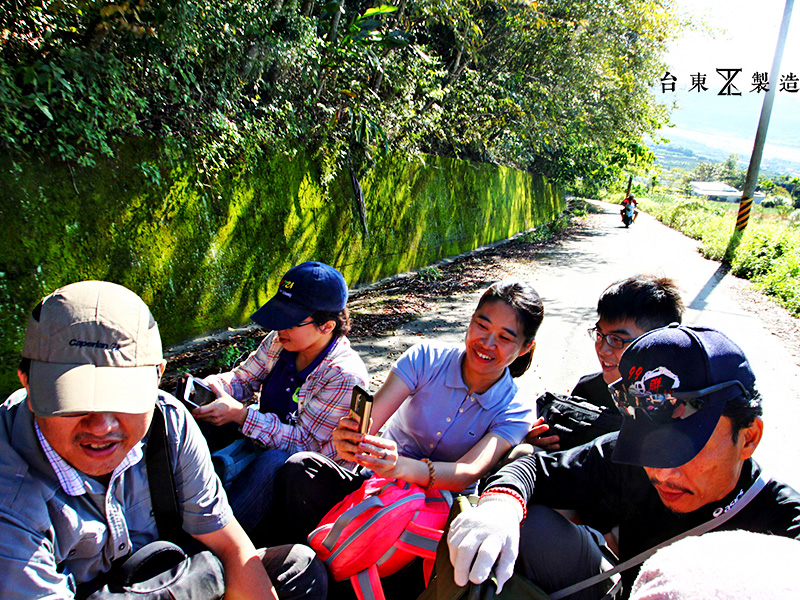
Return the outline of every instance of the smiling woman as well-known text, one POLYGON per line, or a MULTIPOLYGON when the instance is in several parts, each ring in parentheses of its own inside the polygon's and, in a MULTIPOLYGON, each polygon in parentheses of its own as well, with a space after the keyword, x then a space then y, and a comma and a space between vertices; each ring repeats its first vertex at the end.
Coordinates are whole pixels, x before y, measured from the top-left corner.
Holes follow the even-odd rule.
POLYGON ((529 283, 520 281, 495 283, 484 292, 471 318, 463 346, 425 341, 410 348, 396 362, 382 387, 375 395, 369 434, 359 434, 356 421, 343 417, 332 437, 339 457, 358 466, 359 470, 351 471, 318 454, 304 452, 292 456, 278 473, 276 481, 276 509, 281 511, 272 518, 286 525, 282 540, 304 540, 329 509, 371 475, 397 479, 424 487, 465 492, 473 490, 477 481, 528 433, 535 418, 532 402, 525 402, 517 396, 518 389, 513 379, 527 371, 535 344, 534 339, 543 318, 543 307, 539 295, 529 283))

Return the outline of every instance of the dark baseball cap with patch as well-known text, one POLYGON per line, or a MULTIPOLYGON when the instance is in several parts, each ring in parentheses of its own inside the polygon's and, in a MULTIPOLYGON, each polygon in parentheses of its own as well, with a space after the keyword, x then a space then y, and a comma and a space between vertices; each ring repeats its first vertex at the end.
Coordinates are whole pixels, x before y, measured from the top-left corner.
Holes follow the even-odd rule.
POLYGON ((348 289, 344 277, 337 269, 320 262, 305 262, 292 268, 284 275, 274 296, 249 317, 260 326, 270 330, 284 330, 296 326, 316 311, 338 312, 345 308, 348 296, 348 289))
POLYGON ((755 376, 741 348, 719 331, 704 327, 691 327, 675 323, 646 333, 635 340, 622 355, 619 367, 622 378, 608 387, 625 417, 612 458, 615 462, 655 468, 671 468, 680 466, 692 460, 708 442, 728 402, 748 402, 755 390, 755 376))

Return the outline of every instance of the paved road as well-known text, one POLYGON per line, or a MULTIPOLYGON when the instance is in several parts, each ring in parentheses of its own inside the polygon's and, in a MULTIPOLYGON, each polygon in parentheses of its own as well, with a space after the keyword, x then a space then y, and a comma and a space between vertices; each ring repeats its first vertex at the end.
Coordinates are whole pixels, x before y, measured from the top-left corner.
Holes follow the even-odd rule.
MULTIPOLYGON (((521 388, 533 398, 543 391, 569 392, 580 375, 597 370, 597 359, 586 331, 596 320, 595 307, 598 296, 609 283, 636 273, 645 272, 672 277, 679 285, 688 308, 684 323, 712 326, 723 331, 742 347, 752 364, 765 400, 765 436, 755 456, 773 474, 800 490, 800 363, 800 340, 795 336, 775 336, 775 329, 797 327, 787 316, 775 321, 776 309, 764 310, 765 302, 753 303, 749 283, 724 275, 718 263, 706 260, 697 252, 697 242, 662 225, 643 212, 629 230, 622 226, 617 206, 598 203, 606 212, 589 217, 591 226, 562 242, 539 252, 530 263, 515 263, 506 265, 510 275, 531 279, 543 299, 546 315, 538 336, 533 368, 518 381, 521 388)), ((392 359, 409 345, 423 338, 461 341, 478 293, 464 295, 441 305, 431 313, 397 331, 395 335, 356 344, 373 376, 373 390, 382 381, 392 359)))

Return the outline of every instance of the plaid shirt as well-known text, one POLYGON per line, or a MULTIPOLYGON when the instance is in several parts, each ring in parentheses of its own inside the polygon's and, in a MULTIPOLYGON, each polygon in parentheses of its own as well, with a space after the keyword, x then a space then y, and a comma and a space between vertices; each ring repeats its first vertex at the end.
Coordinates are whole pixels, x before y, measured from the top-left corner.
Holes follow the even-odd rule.
MULTIPOLYGON (((350 464, 338 459, 332 441, 332 434, 340 419, 348 414, 351 394, 355 384, 366 388, 368 380, 366 368, 358 355, 351 347, 346 337, 341 337, 317 367, 307 378, 297 393, 298 405, 295 423, 285 424, 273 413, 261 413, 255 405, 248 407, 248 414, 242 428, 244 434, 269 448, 281 449, 291 453, 302 451, 313 451, 331 458, 344 465, 350 464)), ((216 381, 222 384, 226 392, 236 399, 242 401, 252 397, 260 388, 263 381, 273 368, 283 347, 280 343, 276 332, 271 332, 248 358, 230 372, 207 377, 207 381, 216 381)))

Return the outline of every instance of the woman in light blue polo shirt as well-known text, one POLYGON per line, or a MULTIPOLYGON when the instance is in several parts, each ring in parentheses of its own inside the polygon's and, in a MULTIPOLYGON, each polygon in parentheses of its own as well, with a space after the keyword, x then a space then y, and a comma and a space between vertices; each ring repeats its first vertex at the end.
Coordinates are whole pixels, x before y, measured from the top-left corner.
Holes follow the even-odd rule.
POLYGON ((518 281, 495 283, 484 292, 471 319, 463 345, 423 342, 409 349, 399 358, 380 390, 375 394, 370 435, 359 434, 355 420, 343 418, 332 436, 339 458, 363 467, 362 472, 351 472, 317 453, 294 454, 277 475, 276 493, 282 495, 287 518, 287 540, 304 539, 333 505, 358 487, 369 473, 405 480, 421 486, 468 492, 499 460, 528 433, 535 418, 535 404, 516 397, 517 387, 512 378, 523 374, 530 365, 535 343, 534 337, 543 319, 543 307, 539 295, 529 283, 518 281), (387 428, 382 436, 375 435, 385 423, 387 428))

